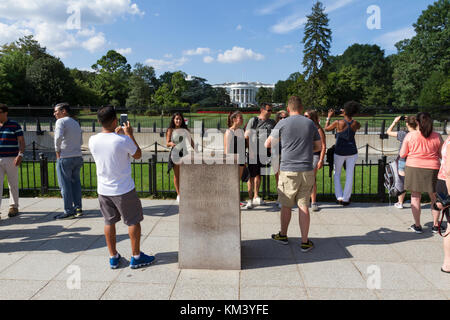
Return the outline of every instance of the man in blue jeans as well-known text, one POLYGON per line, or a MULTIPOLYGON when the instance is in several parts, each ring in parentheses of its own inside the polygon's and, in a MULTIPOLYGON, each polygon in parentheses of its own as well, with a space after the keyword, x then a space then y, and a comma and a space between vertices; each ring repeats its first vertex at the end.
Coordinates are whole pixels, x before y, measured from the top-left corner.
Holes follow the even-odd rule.
POLYGON ((57 162, 57 171, 58 181, 64 201, 64 213, 55 217, 55 219, 62 220, 73 219, 82 216, 82 199, 81 189, 80 172, 83 162, 81 147, 82 143, 82 132, 79 123, 70 117, 70 108, 68 103, 62 103, 55 106, 54 111, 54 115, 57 120, 56 124, 54 137, 57 162))

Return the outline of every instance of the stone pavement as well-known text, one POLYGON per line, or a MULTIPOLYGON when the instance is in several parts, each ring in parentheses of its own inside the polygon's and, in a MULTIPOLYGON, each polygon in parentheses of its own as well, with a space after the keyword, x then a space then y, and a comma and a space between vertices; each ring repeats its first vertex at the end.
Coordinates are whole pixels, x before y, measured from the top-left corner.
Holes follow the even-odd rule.
POLYGON ((399 210, 385 204, 355 204, 345 209, 333 204, 322 204, 322 211, 312 214, 311 237, 317 247, 309 253, 300 253, 298 215, 294 212, 289 232, 290 244, 284 247, 268 238, 279 230, 279 212, 270 204, 250 211, 242 210, 243 271, 179 270, 177 261, 178 241, 178 207, 173 200, 142 200, 146 218, 142 224, 142 251, 156 255, 157 263, 147 268, 134 271, 127 267, 130 256, 130 245, 126 228, 122 223, 118 223, 118 250, 128 261, 123 261, 119 270, 109 270, 108 254, 103 234, 103 221, 99 212, 97 199, 84 200, 85 216, 81 219, 66 221, 56 221, 52 218, 61 211, 62 199, 21 198, 21 216, 8 220, 7 213, 8 200, 3 200, 0 230, 0 299, 130 299, 237 300, 374 299, 450 299, 450 276, 440 272, 443 257, 442 238, 431 233, 431 213, 428 205, 422 211, 423 235, 417 235, 407 230, 412 223, 411 209, 399 210), (82 280, 78 289, 76 278, 82 280))

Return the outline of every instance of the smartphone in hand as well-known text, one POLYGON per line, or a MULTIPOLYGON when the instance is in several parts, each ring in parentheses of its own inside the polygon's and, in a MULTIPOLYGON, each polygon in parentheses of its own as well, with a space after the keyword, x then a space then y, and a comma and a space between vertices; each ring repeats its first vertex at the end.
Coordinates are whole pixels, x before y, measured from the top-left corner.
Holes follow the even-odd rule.
POLYGON ((121 114, 120 119, 120 126, 123 127, 124 127, 124 126, 128 121, 128 115, 126 114, 121 114))

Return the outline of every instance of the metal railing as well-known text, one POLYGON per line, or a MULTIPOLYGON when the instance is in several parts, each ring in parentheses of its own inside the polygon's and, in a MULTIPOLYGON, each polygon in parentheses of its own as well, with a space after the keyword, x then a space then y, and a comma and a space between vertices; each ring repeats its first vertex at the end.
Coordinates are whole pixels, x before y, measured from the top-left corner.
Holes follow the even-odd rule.
MULTIPOLYGON (((173 171, 168 172, 168 163, 157 156, 159 151, 155 148, 155 152, 148 161, 132 161, 132 176, 134 180, 137 192, 144 197, 149 196, 160 197, 175 196, 175 188, 173 182, 173 171)), ((41 195, 60 190, 56 170, 56 161, 50 161, 42 152, 38 160, 27 160, 22 163, 19 169, 19 189, 25 191, 32 191, 41 195)), ((364 161, 355 165, 353 189, 353 198, 365 197, 369 196, 381 200, 386 199, 386 191, 384 185, 384 175, 387 158, 383 157, 376 163, 364 161)), ((83 192, 97 193, 97 179, 95 162, 90 159, 84 163, 80 173, 81 184, 83 192)), ((331 171, 328 163, 316 175, 318 196, 334 196, 334 184, 333 175, 328 173, 331 171)), ((262 175, 260 193, 264 199, 277 197, 277 188, 273 171, 271 175, 262 175)), ((247 184, 241 182, 240 187, 241 194, 244 198, 247 193, 247 184)))

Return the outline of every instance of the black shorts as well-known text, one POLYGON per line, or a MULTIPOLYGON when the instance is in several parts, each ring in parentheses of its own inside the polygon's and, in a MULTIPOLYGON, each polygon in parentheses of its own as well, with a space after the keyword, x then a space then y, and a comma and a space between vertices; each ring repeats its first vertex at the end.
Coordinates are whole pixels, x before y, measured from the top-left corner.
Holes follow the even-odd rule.
POLYGON ((249 164, 248 167, 250 173, 250 177, 253 178, 254 178, 261 175, 261 169, 262 165, 259 163, 257 164, 249 164))
POLYGON ((448 195, 449 194, 447 189, 446 182, 447 181, 443 180, 438 179, 437 181, 436 188, 436 192, 444 195, 448 195))

